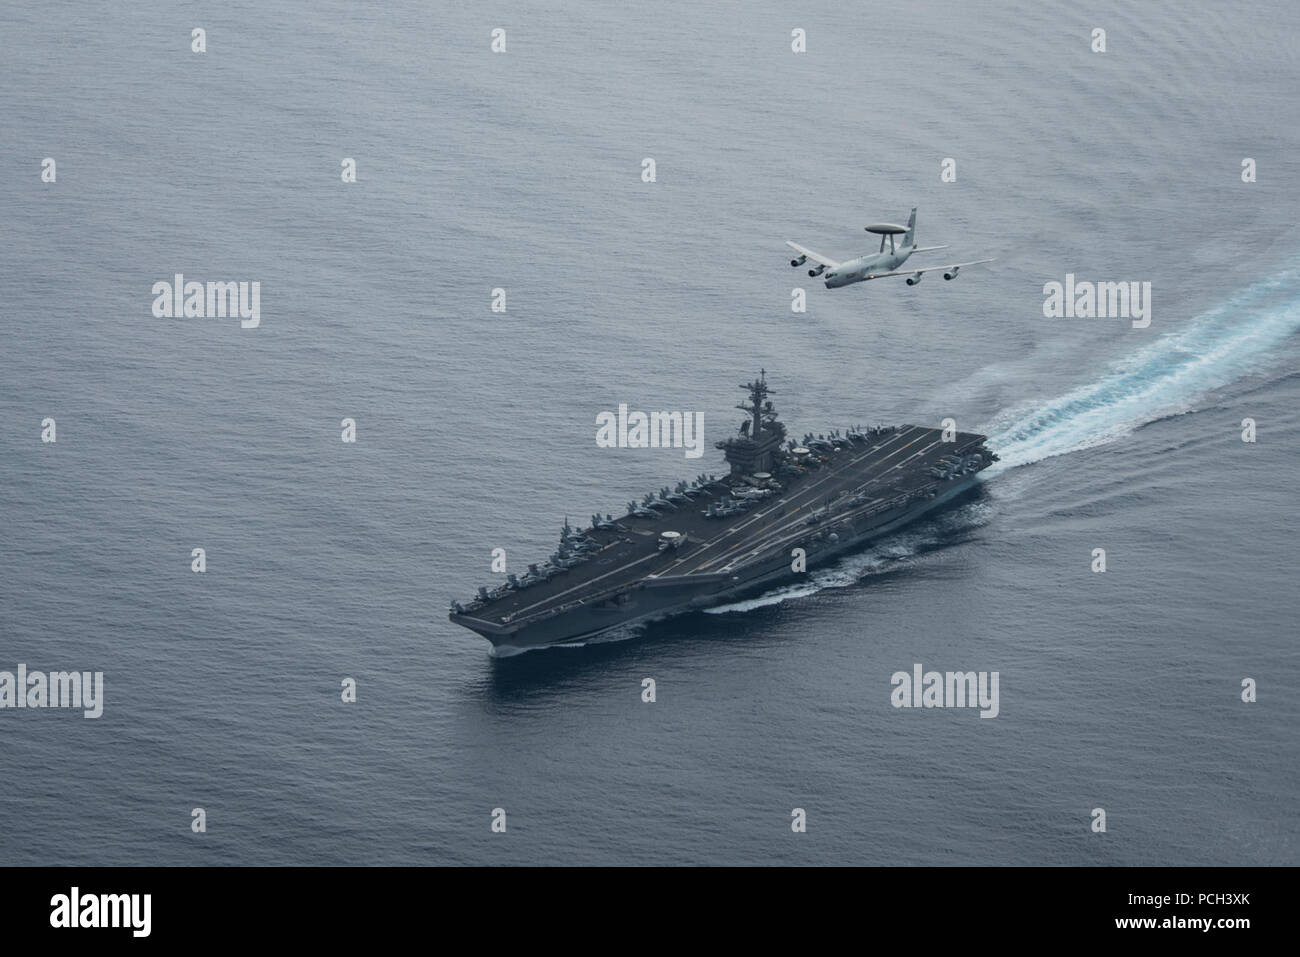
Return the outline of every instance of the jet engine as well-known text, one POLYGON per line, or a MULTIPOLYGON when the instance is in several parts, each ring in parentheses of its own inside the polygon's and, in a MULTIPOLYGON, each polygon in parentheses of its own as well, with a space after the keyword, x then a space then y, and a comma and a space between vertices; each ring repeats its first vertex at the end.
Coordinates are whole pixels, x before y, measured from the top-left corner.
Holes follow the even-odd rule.
POLYGON ((907 278, 906 281, 907 285, 912 286, 920 283, 923 277, 923 272, 918 272, 907 278))
POLYGON ((826 267, 825 265, 820 265, 814 269, 808 271, 808 275, 815 278, 820 275, 825 271, 826 267))
POLYGON ((947 271, 942 275, 945 280, 950 280, 954 279, 957 275, 960 267, 953 267, 951 270, 947 271))
POLYGON ((790 265, 795 268, 796 268, 802 265, 806 262, 806 256, 800 256, 797 258, 791 260, 790 265))

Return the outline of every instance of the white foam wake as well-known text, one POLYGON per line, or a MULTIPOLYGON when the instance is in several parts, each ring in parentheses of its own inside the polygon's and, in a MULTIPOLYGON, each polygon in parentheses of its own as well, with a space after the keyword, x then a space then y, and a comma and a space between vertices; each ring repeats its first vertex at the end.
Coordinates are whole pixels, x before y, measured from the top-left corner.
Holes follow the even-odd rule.
POLYGON ((1272 350, 1300 329, 1300 270, 1294 269, 1244 288, 1219 305, 1142 348, 1122 362, 1115 363, 1101 378, 1052 400, 1005 412, 988 427, 990 445, 1003 460, 986 471, 985 475, 1113 441, 1147 423, 1174 413, 1190 411, 1193 402, 1212 390, 1228 384, 1266 362, 1272 350))

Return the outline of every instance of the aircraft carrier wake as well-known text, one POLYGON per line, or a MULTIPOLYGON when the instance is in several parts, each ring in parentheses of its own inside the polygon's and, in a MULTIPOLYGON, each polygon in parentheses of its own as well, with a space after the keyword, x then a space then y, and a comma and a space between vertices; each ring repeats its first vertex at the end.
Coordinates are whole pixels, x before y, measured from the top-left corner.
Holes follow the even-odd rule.
POLYGON ((566 521, 556 553, 494 589, 482 588, 469 603, 452 602, 450 619, 485 636, 500 654, 583 640, 618 625, 713 606, 783 581, 790 581, 957 498, 974 484, 977 473, 998 459, 983 445, 986 436, 907 425, 854 429, 789 441, 770 399, 765 373, 745 386, 749 400, 737 407, 750 414, 738 434, 718 444, 731 468, 727 477, 704 475, 630 503, 623 517, 593 515, 591 527, 575 531, 566 521))

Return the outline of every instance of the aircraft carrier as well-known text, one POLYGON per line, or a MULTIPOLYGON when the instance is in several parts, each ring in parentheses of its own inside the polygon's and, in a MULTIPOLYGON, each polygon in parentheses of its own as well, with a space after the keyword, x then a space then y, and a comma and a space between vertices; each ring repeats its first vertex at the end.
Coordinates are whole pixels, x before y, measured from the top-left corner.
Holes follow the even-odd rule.
POLYGON ((783 582, 791 581, 949 502, 971 488, 979 472, 997 460, 981 435, 908 425, 850 429, 790 439, 776 414, 764 370, 758 379, 742 386, 749 398, 736 407, 749 414, 736 435, 717 443, 731 469, 726 476, 703 475, 629 503, 623 516, 593 514, 590 527, 575 530, 566 520, 555 553, 494 588, 482 587, 471 602, 452 602, 449 618, 489 639, 496 655, 585 640, 617 626, 713 606, 783 582))

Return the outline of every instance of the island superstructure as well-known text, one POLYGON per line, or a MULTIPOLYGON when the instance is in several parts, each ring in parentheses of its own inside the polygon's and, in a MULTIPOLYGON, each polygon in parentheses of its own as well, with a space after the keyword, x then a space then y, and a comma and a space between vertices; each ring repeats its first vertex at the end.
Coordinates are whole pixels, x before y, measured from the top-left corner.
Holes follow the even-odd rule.
POLYGON ((759 378, 743 385, 748 399, 736 407, 748 413, 737 434, 715 444, 730 467, 725 476, 702 475, 629 502, 624 516, 594 514, 588 528, 574 529, 565 521, 557 550, 546 560, 494 587, 481 587, 473 601, 452 603, 449 619, 486 637, 500 654, 585 640, 620 625, 702 609, 793 580, 949 502, 971 488, 979 472, 997 460, 983 435, 909 425, 853 428, 789 439, 774 407, 764 369, 759 378))

